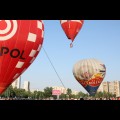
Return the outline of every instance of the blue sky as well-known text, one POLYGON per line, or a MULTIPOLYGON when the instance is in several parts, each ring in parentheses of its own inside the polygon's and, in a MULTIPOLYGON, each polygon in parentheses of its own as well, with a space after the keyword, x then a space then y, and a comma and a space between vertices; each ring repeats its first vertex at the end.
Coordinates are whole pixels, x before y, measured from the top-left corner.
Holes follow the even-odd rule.
MULTIPOLYGON (((67 39, 67 38, 61 27, 60 22, 59 20, 43 20, 45 28, 44 39, 43 46, 48 55, 56 70, 66 88, 69 88, 73 90, 81 91, 86 93, 86 91, 76 80, 73 75, 72 70, 75 63, 80 60, 83 59, 91 58, 95 58, 103 62, 106 66, 106 75, 103 81, 109 81, 120 80, 120 71, 119 73, 120 64, 120 20, 84 20, 84 24, 81 30, 77 36, 76 37, 73 43, 73 48, 70 48, 70 45, 71 41, 67 39)), ((26 81, 30 81, 31 86, 31 89, 38 89, 42 90, 46 87, 59 86, 63 86, 61 82, 55 72, 43 49, 42 48, 36 59, 32 64, 22 75, 22 82, 28 80, 26 81)))

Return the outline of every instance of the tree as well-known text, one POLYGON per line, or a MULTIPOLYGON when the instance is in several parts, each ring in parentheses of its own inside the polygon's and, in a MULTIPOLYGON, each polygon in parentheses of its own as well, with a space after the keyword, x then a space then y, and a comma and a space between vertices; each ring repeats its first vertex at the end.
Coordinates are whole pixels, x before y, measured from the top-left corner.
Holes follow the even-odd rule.
POLYGON ((61 99, 66 99, 66 94, 63 94, 63 93, 58 97, 61 99))
POLYGON ((97 92, 95 95, 96 98, 100 98, 103 97, 103 92, 97 92))
POLYGON ((6 98, 12 97, 13 94, 15 94, 13 88, 11 84, 4 92, 2 95, 4 97, 8 97, 6 98))
POLYGON ((72 91, 69 87, 67 90, 67 94, 69 97, 70 99, 71 97, 72 91))
POLYGON ((84 98, 89 96, 86 92, 86 94, 80 91, 77 95, 77 99, 81 98, 80 97, 84 98))
POLYGON ((54 88, 50 87, 46 87, 45 89, 44 87, 44 96, 45 98, 49 98, 52 97, 52 89, 54 88))
POLYGON ((37 94, 39 96, 36 96, 40 99, 43 99, 44 97, 44 92, 40 91, 38 91, 37 94))
POLYGON ((38 98, 37 95, 37 91, 35 89, 34 94, 34 99, 38 98))

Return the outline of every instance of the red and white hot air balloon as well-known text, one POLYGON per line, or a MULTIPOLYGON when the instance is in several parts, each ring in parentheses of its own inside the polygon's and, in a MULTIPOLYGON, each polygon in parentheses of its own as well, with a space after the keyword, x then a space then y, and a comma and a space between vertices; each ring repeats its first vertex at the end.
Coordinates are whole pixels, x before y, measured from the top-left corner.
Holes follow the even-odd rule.
MULTIPOLYGON (((61 23, 62 28, 66 35, 68 39, 69 39, 73 42, 75 38, 81 29, 83 25, 84 21, 85 20, 60 20, 60 25, 61 23)), ((72 44, 71 43, 71 45, 72 45, 72 44)))
POLYGON ((4 92, 11 83, 15 80, 30 66, 37 56, 40 51, 41 47, 43 43, 44 37, 44 25, 42 21, 43 20, 0 20, 0 94, 4 92))

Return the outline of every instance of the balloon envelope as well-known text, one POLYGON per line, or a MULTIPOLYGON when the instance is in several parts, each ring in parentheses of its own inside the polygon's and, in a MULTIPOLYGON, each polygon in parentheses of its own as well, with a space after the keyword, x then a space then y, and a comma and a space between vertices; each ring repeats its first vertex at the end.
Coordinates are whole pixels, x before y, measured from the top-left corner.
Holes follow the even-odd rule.
POLYGON ((85 20, 60 20, 60 21, 62 28, 66 35, 68 39, 72 40, 72 42, 73 42, 75 38, 81 29, 83 25, 84 21, 85 20))
POLYGON ((73 70, 73 74, 76 79, 87 91, 90 95, 95 95, 97 90, 99 87, 105 76, 106 72, 106 68, 104 64, 100 61, 95 59, 84 59, 79 61, 74 65, 73 70))
POLYGON ((37 56, 40 51, 43 41, 44 25, 42 21, 43 20, 0 20, 0 93, 3 93, 9 85, 21 75, 33 62, 37 56))

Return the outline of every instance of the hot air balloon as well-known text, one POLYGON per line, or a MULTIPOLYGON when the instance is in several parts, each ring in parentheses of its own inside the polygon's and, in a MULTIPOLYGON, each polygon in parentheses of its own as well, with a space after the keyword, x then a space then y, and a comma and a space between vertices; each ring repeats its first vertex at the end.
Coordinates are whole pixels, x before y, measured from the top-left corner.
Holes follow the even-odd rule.
POLYGON ((106 73, 106 68, 104 64, 100 61, 96 59, 84 59, 79 61, 74 65, 73 70, 73 74, 75 78, 86 90, 91 96, 93 96, 97 93, 96 92, 104 78, 106 73))
POLYGON ((19 77, 33 62, 36 58, 40 50, 43 43, 44 37, 44 25, 42 21, 43 20, 0 20, 0 94, 4 92, 11 83, 19 77))
MULTIPOLYGON (((83 25, 84 21, 85 20, 60 20, 60 25, 61 23, 62 28, 66 35, 68 39, 69 39, 73 42, 75 38, 81 29, 83 25)), ((72 43, 70 44, 71 46, 72 48, 72 43)))

